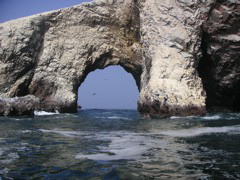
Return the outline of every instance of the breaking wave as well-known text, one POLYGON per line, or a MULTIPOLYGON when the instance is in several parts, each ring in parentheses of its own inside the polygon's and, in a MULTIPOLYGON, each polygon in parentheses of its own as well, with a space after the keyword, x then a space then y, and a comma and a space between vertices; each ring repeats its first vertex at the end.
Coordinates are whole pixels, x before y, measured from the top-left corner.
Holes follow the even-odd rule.
POLYGON ((209 127, 195 128, 189 129, 173 130, 169 130, 160 132, 160 134, 169 136, 178 137, 187 137, 198 136, 206 134, 217 133, 236 133, 236 134, 240 133, 240 127, 238 124, 237 126, 233 126, 215 127, 209 127))
POLYGON ((54 133, 62 135, 68 137, 72 137, 80 135, 83 135, 87 133, 83 133, 75 131, 69 131, 55 130, 51 130, 39 129, 39 131, 46 133, 54 133))
POLYGON ((218 120, 222 118, 220 115, 215 115, 211 116, 207 116, 201 117, 202 119, 209 120, 218 120))
POLYGON ((53 112, 39 111, 34 111, 34 115, 39 116, 53 115, 60 114, 58 111, 53 112))

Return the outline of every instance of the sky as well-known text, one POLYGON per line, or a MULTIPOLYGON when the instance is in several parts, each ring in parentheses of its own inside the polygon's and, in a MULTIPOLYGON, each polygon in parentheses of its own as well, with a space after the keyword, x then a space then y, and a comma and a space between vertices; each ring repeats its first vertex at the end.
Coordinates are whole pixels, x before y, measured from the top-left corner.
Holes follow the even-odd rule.
POLYGON ((14 19, 31 15, 39 13, 58 9, 75 5, 79 4, 83 2, 90 2, 90 0, 0 0, 0 22, 3 22, 14 19))
MULTIPOLYGON (((78 98, 79 105, 80 105, 85 109, 137 109, 137 102, 139 94, 135 81, 131 74, 127 73, 122 67, 118 66, 111 66, 101 70, 97 70, 89 74, 79 89, 78 98)), ((50 11, 79 4, 83 2, 89 2, 92 0, 0 0, 0 23, 10 20, 35 14, 43 12, 50 11)))
POLYGON ((134 79, 131 74, 127 73, 122 67, 118 66, 111 66, 101 70, 97 70, 90 73, 82 84, 79 89, 79 103, 83 108, 90 109, 94 108, 95 109, 136 109, 137 105, 137 101, 139 93, 134 79))

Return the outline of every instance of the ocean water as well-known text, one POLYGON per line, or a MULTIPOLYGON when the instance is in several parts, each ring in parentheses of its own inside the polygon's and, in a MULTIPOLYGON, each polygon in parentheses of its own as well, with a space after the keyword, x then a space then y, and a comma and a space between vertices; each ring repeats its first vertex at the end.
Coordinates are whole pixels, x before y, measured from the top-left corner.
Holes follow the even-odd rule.
POLYGON ((94 180, 101 179, 111 180, 126 179, 134 179, 138 180, 145 179, 197 179, 201 180, 210 179, 240 179, 240 113, 223 113, 209 114, 205 116, 173 117, 166 119, 154 119, 150 120, 144 119, 134 110, 83 110, 75 114, 65 114, 37 112, 35 117, 0 117, 0 179, 90 179, 94 180))

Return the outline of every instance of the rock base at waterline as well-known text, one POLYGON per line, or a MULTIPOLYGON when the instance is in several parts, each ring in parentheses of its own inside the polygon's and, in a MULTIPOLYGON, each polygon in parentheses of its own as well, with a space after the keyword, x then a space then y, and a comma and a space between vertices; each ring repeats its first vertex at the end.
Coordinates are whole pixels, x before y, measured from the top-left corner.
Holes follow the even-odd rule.
POLYGON ((19 116, 30 115, 34 115, 34 111, 37 107, 39 104, 39 98, 36 97, 32 95, 28 95, 23 97, 5 98, 0 98, 0 115, 5 116, 19 116))

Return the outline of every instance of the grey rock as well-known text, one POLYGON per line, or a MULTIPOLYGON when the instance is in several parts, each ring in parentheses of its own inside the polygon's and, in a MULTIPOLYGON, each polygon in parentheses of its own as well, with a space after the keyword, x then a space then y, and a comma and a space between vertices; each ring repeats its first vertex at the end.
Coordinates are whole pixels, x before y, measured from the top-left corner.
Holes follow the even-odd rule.
POLYGON ((137 16, 134 10, 132 1, 120 1, 116 2, 106 1, 97 1, 94 3, 86 3, 81 5, 41 14, 12 21, 1 24, 0 38, 1 42, 0 67, 0 92, 1 96, 6 97, 22 96, 28 94, 32 94, 40 98, 42 110, 50 111, 57 110, 60 112, 76 112, 77 108, 77 92, 78 88, 88 74, 96 69, 101 69, 111 65, 120 65, 134 76, 138 87, 140 83, 141 67, 141 46, 139 40, 138 23, 133 19, 137 16))
MULTIPOLYGON (((206 98, 208 103, 211 81, 229 88, 239 81, 233 79, 240 78, 238 71, 228 74, 220 81, 215 81, 215 75, 222 66, 208 65, 211 70, 202 68, 208 53, 215 62, 215 49, 222 49, 227 42, 231 42, 231 51, 225 51, 225 56, 230 55, 226 63, 233 60, 232 66, 236 68, 234 64, 237 59, 232 57, 239 51, 239 39, 238 24, 231 22, 227 23, 227 19, 240 15, 238 9, 239 5, 238 1, 226 1, 228 5, 224 5, 225 1, 220 3, 215 0, 198 1, 194 0, 168 0, 164 1, 146 0, 97 0, 93 2, 19 19, 0 24, 0 97, 7 97, 24 96, 31 93, 40 99, 39 110, 66 112, 77 112, 77 94, 78 88, 89 73, 97 69, 102 69, 111 65, 120 65, 134 77, 140 93, 138 104, 138 111, 147 116, 192 115, 206 114, 206 98), (231 33, 223 34, 219 30, 227 29, 236 29, 231 33), (209 41, 203 48, 203 42, 209 41)), ((214 102, 218 100, 213 98, 214 102)))
POLYGON ((213 1, 210 0, 201 2, 197 1, 176 1, 169 0, 165 1, 142 1, 141 18, 141 37, 142 51, 144 52, 143 61, 143 72, 141 82, 141 87, 140 98, 138 104, 139 111, 146 115, 157 116, 160 114, 165 115, 197 115, 206 113, 205 102, 206 95, 204 90, 196 68, 198 64, 201 53, 201 28, 202 22, 206 20, 213 1))
POLYGON ((17 116, 30 115, 34 115, 34 110, 37 109, 37 108, 39 104, 39 99, 32 95, 26 95, 28 96, 9 98, 0 98, 0 115, 9 116, 17 116))

